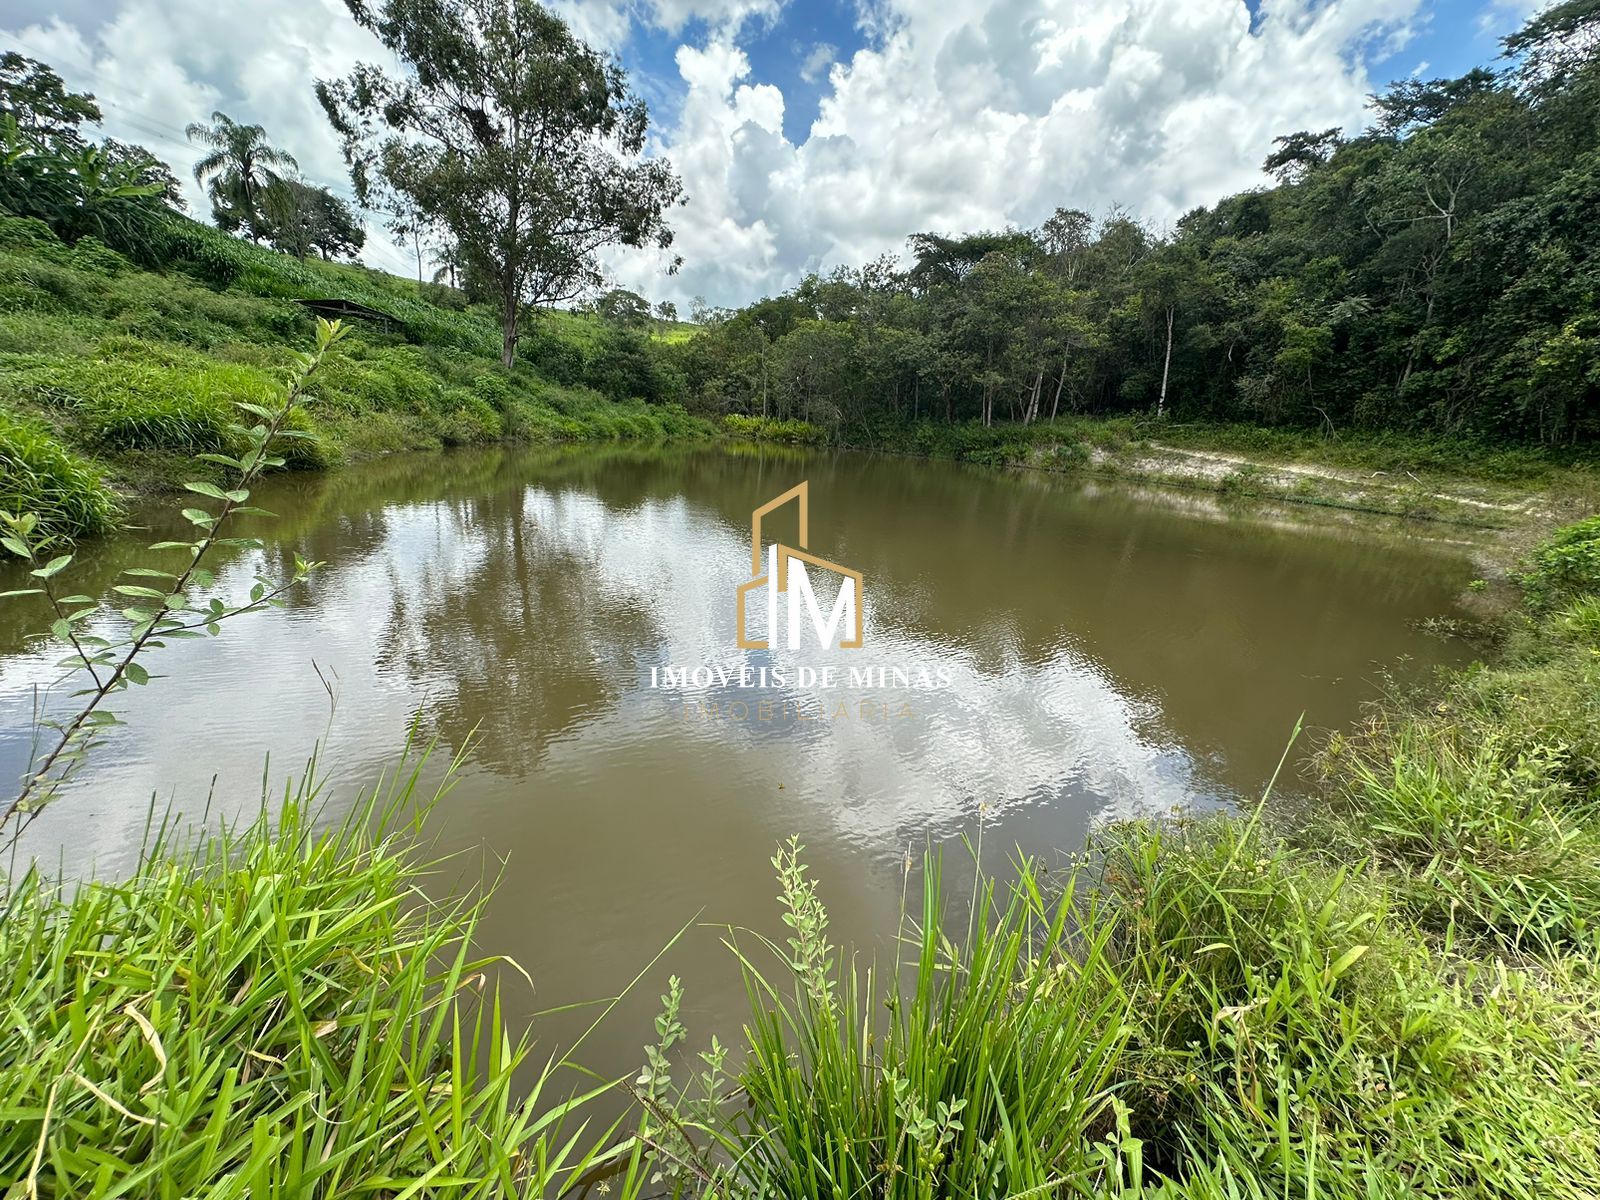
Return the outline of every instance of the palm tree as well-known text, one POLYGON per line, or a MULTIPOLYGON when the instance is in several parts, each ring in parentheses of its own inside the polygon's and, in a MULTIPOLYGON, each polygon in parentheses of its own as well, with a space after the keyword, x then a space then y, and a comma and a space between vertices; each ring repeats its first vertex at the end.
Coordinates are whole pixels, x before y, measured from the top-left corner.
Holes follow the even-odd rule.
POLYGON ((245 228, 253 241, 257 241, 264 221, 260 205, 264 191, 281 177, 274 168, 296 170, 299 166, 292 155, 269 144, 262 125, 240 125, 219 110, 211 115, 212 124, 192 123, 185 130, 190 139, 211 150, 194 165, 195 181, 207 187, 217 225, 226 230, 245 228))

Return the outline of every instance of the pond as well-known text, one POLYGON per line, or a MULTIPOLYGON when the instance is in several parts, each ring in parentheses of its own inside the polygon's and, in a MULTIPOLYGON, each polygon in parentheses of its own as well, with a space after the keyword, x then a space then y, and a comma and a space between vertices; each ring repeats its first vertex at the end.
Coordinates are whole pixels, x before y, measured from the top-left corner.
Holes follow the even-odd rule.
MULTIPOLYGON (((126 869, 152 807, 207 821, 256 811, 265 781, 279 793, 319 743, 330 803, 340 805, 397 764, 410 726, 441 745, 433 767, 477 739, 433 822, 444 862, 437 886, 498 875, 482 940, 529 971, 537 991, 514 1006, 522 1014, 615 994, 685 926, 692 926, 591 1041, 585 1056, 602 1072, 633 1066, 668 969, 686 978, 690 1040, 738 1038, 742 988, 722 938, 731 924, 778 935, 770 858, 781 840, 797 835, 821 883, 838 942, 880 950, 897 925, 908 854, 981 831, 984 864, 1001 867, 1018 849, 1056 862, 1078 848, 1094 823, 1141 813, 1228 804, 1260 794, 1302 712, 1311 726, 1349 726, 1387 678, 1413 680, 1470 654, 1448 630, 1472 563, 1462 531, 1302 509, 1230 506, 1213 496, 878 456, 702 448, 468 452, 381 460, 331 474, 280 476, 259 489, 256 501, 280 515, 256 527, 268 547, 219 560, 218 587, 236 596, 299 553, 325 563, 283 609, 237 620, 218 639, 177 643, 150 661, 158 678, 120 703, 128 725, 107 737, 79 781, 28 834, 28 849, 73 871, 126 869), (752 510, 806 481, 808 541, 791 502, 766 517, 763 535, 861 573, 861 648, 801 648, 740 649, 735 595, 752 576, 752 510)), ((23 771, 37 687, 55 678, 40 609, 14 600, 0 607, 0 770, 8 780, 23 771)), ((147 528, 83 546, 73 590, 104 589, 174 527, 164 506, 140 515, 147 528)), ((838 582, 813 562, 808 575, 826 617, 838 582)), ((752 597, 750 639, 760 640, 763 600, 752 597)), ((547 1023, 556 1041, 576 1025, 571 1015, 547 1023)))

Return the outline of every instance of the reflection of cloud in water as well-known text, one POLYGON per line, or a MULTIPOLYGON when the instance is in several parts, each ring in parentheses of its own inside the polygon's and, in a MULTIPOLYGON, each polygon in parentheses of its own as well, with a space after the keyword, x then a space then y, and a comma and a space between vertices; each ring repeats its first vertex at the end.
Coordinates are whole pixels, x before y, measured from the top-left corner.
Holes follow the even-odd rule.
POLYGON ((980 803, 995 807, 1071 794, 1103 813, 1122 815, 1179 802, 1198 789, 1187 753, 1152 736, 1161 716, 1154 706, 1125 698, 1099 667, 1066 645, 1031 666, 1013 655, 993 669, 981 669, 962 648, 904 632, 882 619, 872 579, 867 579, 867 639, 860 651, 740 651, 734 648, 733 594, 747 571, 747 542, 724 522, 683 503, 644 504, 620 524, 593 496, 535 494, 527 508, 547 542, 588 565, 602 594, 648 601, 663 639, 636 666, 640 673, 618 707, 586 724, 559 752, 579 762, 632 739, 684 738, 778 758, 770 772, 803 783, 835 816, 847 836, 868 843, 892 841, 908 829, 947 825, 970 817, 980 803), (835 666, 843 679, 851 666, 948 667, 952 682, 945 689, 744 689, 730 686, 651 691, 649 667, 722 665, 734 679, 742 666, 757 678, 760 668, 787 664, 792 681, 798 664, 835 666), (863 698, 885 707, 890 715, 859 716, 863 698), (735 700, 749 705, 744 720, 725 715, 735 700), (763 699, 774 704, 772 720, 758 719, 763 699), (814 720, 780 715, 801 706, 814 720), (850 715, 835 719, 831 714, 842 702, 850 715))

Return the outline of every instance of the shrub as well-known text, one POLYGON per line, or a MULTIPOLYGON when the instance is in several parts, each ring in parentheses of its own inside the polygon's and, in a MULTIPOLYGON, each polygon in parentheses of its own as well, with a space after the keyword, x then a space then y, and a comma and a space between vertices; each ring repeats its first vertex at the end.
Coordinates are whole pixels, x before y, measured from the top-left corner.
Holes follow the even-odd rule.
POLYGON ((499 411, 504 412, 511 401, 511 386, 509 380, 502 374, 481 374, 473 378, 471 385, 473 394, 499 411))
POLYGON ((39 218, 14 216, 0 212, 0 249, 19 251, 35 257, 57 262, 66 262, 70 254, 70 248, 59 239, 47 223, 39 218))
POLYGON ((442 413, 438 421, 439 437, 445 445, 456 446, 488 443, 496 440, 502 435, 502 423, 500 415, 490 404, 473 391, 457 388, 444 393, 439 403, 442 413))
POLYGON ((1049 445, 1041 451, 1038 461, 1040 465, 1052 470, 1071 470, 1088 465, 1091 459, 1090 447, 1081 442, 1072 441, 1049 445))
POLYGON ((1548 610, 1583 595, 1600 593, 1600 515, 1564 527, 1543 543, 1532 553, 1527 571, 1520 578, 1531 604, 1538 610, 1548 610))
POLYGON ((736 437, 794 445, 817 445, 827 441, 827 431, 820 427, 801 420, 783 420, 738 414, 728 414, 723 417, 723 429, 729 434, 736 437))
POLYGON ((235 282, 244 270, 247 260, 246 248, 239 240, 193 221, 173 215, 162 227, 151 254, 163 265, 173 265, 214 288, 224 288, 235 282))
POLYGON ((86 236, 75 244, 67 258, 74 269, 107 275, 115 275, 132 268, 132 264, 126 258, 95 238, 86 236))

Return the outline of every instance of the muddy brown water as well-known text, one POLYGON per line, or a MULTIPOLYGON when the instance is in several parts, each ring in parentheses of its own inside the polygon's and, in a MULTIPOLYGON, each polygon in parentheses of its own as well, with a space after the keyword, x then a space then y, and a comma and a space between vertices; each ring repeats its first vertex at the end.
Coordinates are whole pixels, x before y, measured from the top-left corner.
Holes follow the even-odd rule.
MULTIPOLYGON (((333 811, 394 766, 412 722, 441 745, 437 763, 477 739, 432 824, 442 851, 460 852, 434 878, 441 890, 488 870, 499 877, 482 932, 484 948, 513 956, 536 984, 509 997, 515 1015, 615 995, 686 924, 691 927, 591 1037, 583 1056, 602 1073, 635 1066, 668 971, 684 977, 691 1045, 740 1039, 742 988, 723 939, 730 924, 778 934, 770 858, 781 840, 798 835, 821 883, 836 941, 881 954, 898 923, 907 854, 981 833, 985 863, 1000 867, 1020 849, 1053 862, 1078 848, 1094 824, 1133 814, 1231 804, 1260 793, 1300 713, 1320 727, 1349 726, 1387 677, 1411 681, 1471 653, 1446 628, 1472 569, 1460 530, 1303 509, 1235 508, 1206 495, 892 458, 760 450, 607 448, 549 452, 498 450, 388 459, 330 474, 280 477, 258 489, 267 548, 219 559, 218 588, 237 597, 296 552, 326 563, 284 609, 234 622, 217 641, 180 642, 150 661, 159 678, 119 704, 128 725, 107 738, 73 789, 28 832, 27 849, 71 871, 119 872, 133 860, 151 804, 205 821, 256 810, 264 776, 279 791, 316 747, 333 811), (865 640, 860 650, 738 650, 734 590, 750 576, 751 509, 804 479, 810 484, 810 550, 863 573, 865 640), (888 686, 739 688, 735 678, 682 689, 651 688, 651 668, 784 667, 883 668, 888 686)), ((0 773, 12 780, 24 769, 36 689, 56 678, 37 605, 0 604, 0 773)), ((106 589, 172 526, 160 507, 140 516, 148 528, 84 545, 74 590, 106 589)), ((551 1046, 587 1020, 567 1013, 537 1025, 551 1046)), ((786 541, 799 532, 787 510, 767 522, 786 541)))

